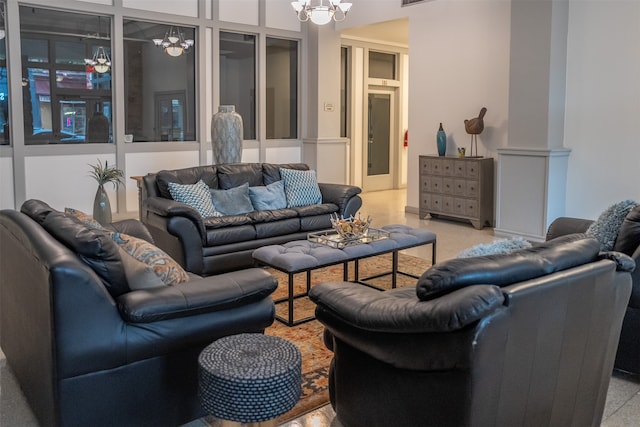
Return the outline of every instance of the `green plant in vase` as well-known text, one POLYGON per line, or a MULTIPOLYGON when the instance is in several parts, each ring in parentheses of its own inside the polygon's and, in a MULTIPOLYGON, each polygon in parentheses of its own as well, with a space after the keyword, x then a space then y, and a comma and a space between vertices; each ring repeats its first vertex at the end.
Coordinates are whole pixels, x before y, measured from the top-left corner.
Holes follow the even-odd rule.
POLYGON ((103 165, 98 158, 97 165, 90 164, 91 169, 90 174, 98 183, 98 187, 94 201, 93 210, 93 218, 100 223, 104 225, 111 223, 112 219, 111 208, 108 196, 104 188, 105 184, 111 183, 116 190, 123 181, 124 175, 123 171, 113 166, 109 166, 106 160, 103 165))

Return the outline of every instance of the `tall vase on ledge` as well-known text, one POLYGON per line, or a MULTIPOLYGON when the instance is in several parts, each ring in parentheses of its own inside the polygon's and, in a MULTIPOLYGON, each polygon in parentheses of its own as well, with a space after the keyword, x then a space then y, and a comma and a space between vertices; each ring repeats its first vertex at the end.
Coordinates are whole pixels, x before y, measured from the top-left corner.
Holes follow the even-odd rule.
POLYGON ((213 164, 232 163, 240 163, 242 155, 243 129, 243 121, 241 116, 235 111, 235 105, 220 105, 218 111, 213 116, 211 125, 213 164))
POLYGON ((93 218, 101 224, 104 225, 110 224, 112 221, 112 215, 110 203, 109 198, 105 190, 103 185, 99 185, 94 199, 93 212, 93 218))
POLYGON ((445 156, 446 152, 446 134, 443 128, 442 122, 441 124, 440 122, 439 129, 437 132, 437 143, 438 155, 441 156, 445 156))

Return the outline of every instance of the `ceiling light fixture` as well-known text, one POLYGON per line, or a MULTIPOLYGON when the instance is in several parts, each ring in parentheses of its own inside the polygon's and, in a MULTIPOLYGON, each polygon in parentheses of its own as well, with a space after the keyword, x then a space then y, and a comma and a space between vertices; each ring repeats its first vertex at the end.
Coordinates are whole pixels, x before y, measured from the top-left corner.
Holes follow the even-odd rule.
POLYGON ((298 18, 302 23, 310 20, 317 25, 324 25, 328 23, 332 20, 338 22, 343 21, 351 7, 353 3, 343 2, 340 0, 303 0, 299 1, 293 1, 291 4, 297 14, 298 18))
POLYGON ((182 33, 178 27, 171 26, 165 34, 163 39, 151 39, 156 46, 163 48, 169 56, 176 57, 189 52, 194 43, 194 39, 185 39, 182 33))
MULTIPOLYGON (((109 71, 111 64, 111 60, 104 47, 99 46, 94 54, 92 59, 85 59, 85 63, 96 72, 101 74, 109 71)), ((88 71, 90 72, 93 70, 89 69, 88 71)))
MULTIPOLYGON (((103 46, 98 46, 93 55, 92 59, 85 58, 85 62, 87 66, 87 72, 92 72, 94 71, 101 74, 105 73, 110 70, 111 64, 111 60, 106 50, 103 46)), ((98 31, 95 35, 90 37, 100 40, 110 40, 108 31, 105 39, 101 35, 101 18, 102 17, 98 16, 98 31)))

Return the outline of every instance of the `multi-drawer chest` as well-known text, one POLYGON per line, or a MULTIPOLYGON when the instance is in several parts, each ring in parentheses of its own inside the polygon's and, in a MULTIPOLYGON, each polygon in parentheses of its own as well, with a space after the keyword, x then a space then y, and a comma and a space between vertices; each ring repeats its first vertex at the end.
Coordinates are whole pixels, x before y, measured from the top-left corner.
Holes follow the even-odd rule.
POLYGON ((491 158, 419 156, 420 183, 419 214, 422 219, 428 214, 435 216, 443 216, 468 220, 475 228, 480 229, 485 226, 493 226, 494 218, 494 160, 491 158))

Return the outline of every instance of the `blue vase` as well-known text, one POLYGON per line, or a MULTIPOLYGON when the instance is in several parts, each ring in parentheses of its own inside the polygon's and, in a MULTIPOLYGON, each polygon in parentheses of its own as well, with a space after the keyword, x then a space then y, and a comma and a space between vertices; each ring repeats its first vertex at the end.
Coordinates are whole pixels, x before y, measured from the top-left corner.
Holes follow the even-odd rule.
POLYGON ((440 123, 439 129, 437 133, 437 143, 438 155, 441 156, 445 156, 446 152, 446 134, 443 128, 442 123, 440 123))

